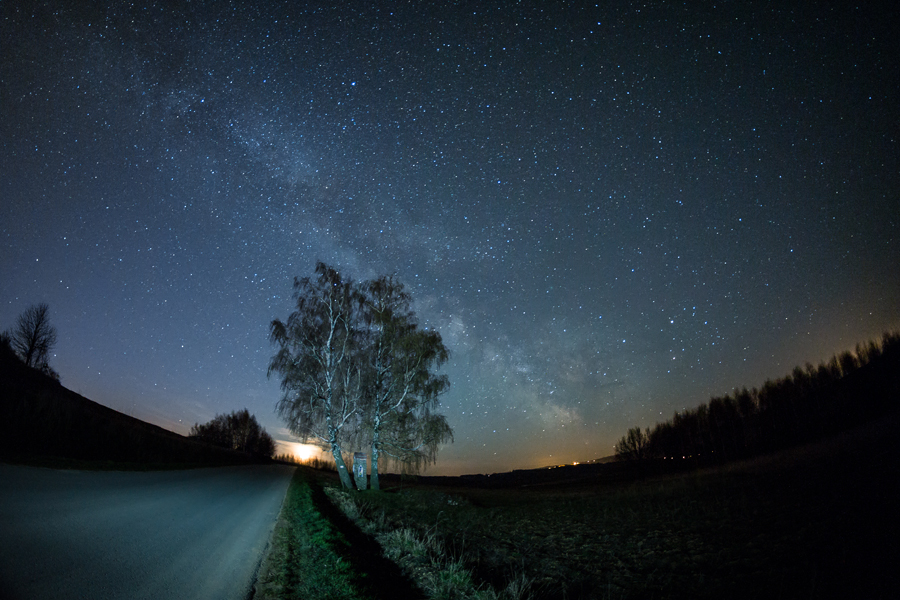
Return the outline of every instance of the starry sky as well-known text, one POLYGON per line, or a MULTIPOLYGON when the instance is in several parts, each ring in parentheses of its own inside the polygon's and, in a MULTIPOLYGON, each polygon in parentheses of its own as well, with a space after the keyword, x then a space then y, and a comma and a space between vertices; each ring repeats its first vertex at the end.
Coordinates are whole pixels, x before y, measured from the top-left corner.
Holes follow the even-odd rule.
POLYGON ((51 361, 65 386, 103 404, 181 433, 219 413, 248 408, 279 441, 292 439, 274 412, 279 382, 267 379, 270 320, 290 314, 293 277, 311 275, 318 259, 359 280, 393 272, 410 288, 421 324, 439 330, 453 356, 444 369, 452 384, 440 403, 456 435, 428 474, 488 473, 603 458, 631 425, 648 426, 740 386, 753 387, 900 327, 900 117, 900 53, 897 11, 880 12, 877 2, 819 7, 797 2, 642 3, 518 2, 55 2, 0 2, 0 328, 8 328, 28 305, 46 301, 60 338, 51 361))

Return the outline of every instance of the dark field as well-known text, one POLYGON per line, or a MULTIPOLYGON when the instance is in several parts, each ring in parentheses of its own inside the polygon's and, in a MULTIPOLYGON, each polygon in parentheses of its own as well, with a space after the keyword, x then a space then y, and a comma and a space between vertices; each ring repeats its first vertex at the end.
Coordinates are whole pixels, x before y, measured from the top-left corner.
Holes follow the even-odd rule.
POLYGON ((895 598, 900 590, 896 567, 900 562, 899 528, 896 519, 900 470, 898 464, 900 417, 895 416, 822 443, 730 467, 628 482, 595 476, 545 484, 536 477, 533 484, 486 490, 463 478, 445 478, 393 488, 389 493, 330 493, 364 529, 381 539, 408 538, 390 551, 409 573, 429 571, 437 563, 465 565, 475 586, 491 597, 550 599, 607 598, 895 598), (414 531, 420 543, 409 541, 414 531))

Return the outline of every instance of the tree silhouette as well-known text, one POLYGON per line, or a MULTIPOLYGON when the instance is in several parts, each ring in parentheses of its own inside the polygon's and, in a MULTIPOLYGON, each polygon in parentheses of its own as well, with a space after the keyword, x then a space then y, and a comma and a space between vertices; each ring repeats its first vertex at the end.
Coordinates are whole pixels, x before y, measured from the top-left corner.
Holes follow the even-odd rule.
POLYGON ((255 455, 260 457, 271 458, 275 451, 275 443, 272 437, 260 426, 255 417, 251 415, 247 409, 217 416, 206 424, 195 424, 188 435, 214 445, 255 455))
POLYGON ((647 452, 649 448, 649 439, 650 433, 648 429, 642 431, 640 427, 634 427, 629 429, 626 435, 621 438, 615 448, 616 457, 621 460, 638 460, 647 458, 647 452))
POLYGON ((58 380, 59 376, 49 365, 49 356, 57 340, 57 331, 50 323, 49 316, 49 306, 44 303, 32 305, 19 316, 14 327, 5 334, 10 346, 24 363, 28 366, 40 370, 58 380))

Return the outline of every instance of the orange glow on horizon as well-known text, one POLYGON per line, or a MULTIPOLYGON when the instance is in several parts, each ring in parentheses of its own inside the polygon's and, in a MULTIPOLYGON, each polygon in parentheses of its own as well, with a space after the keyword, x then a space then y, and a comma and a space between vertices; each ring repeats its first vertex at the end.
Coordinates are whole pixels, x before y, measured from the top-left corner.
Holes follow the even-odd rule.
POLYGON ((309 444, 291 443, 293 456, 299 460, 305 462, 317 457, 321 457, 322 449, 317 446, 309 444))
POLYGON ((276 455, 281 456, 287 456, 289 460, 300 463, 305 463, 315 459, 326 460, 327 456, 324 450, 318 446, 313 444, 306 444, 282 440, 276 440, 276 455))

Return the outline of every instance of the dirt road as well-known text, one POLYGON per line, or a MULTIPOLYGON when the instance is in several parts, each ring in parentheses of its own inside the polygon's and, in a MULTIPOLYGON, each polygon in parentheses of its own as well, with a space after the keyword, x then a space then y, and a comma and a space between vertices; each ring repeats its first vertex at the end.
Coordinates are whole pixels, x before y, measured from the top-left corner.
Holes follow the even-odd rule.
POLYGON ((0 599, 34 598, 53 599, 80 598, 175 598, 244 599, 249 596, 254 577, 286 491, 293 468, 281 466, 246 466, 175 471, 131 472, 64 471, 0 464, 0 599))

